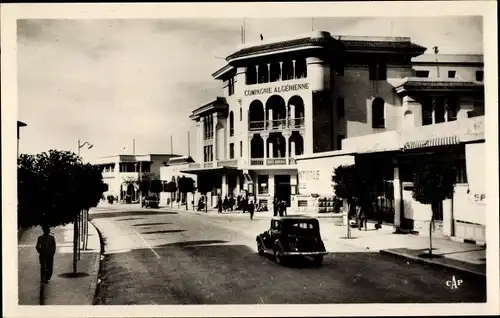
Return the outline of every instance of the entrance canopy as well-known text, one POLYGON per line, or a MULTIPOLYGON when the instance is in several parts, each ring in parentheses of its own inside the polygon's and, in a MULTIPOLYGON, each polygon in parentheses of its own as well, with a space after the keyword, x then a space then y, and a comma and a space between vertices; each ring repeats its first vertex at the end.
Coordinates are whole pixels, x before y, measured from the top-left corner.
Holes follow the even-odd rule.
POLYGON ((183 173, 188 173, 198 175, 204 175, 208 176, 211 175, 218 176, 226 174, 226 175, 231 174, 235 174, 239 175, 243 173, 235 167, 230 167, 224 166, 226 167, 211 167, 203 168, 205 167, 195 168, 191 168, 183 170, 180 171, 183 173))

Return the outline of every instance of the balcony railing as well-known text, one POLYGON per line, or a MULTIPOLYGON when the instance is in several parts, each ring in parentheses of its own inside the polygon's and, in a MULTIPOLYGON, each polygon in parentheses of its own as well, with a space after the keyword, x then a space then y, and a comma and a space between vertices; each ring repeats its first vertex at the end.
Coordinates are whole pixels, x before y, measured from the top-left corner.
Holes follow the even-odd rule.
POLYGON ((212 168, 213 166, 213 162, 205 162, 203 165, 204 168, 212 168))
POLYGON ((217 161, 217 166, 220 167, 225 167, 223 166, 230 167, 236 167, 238 164, 238 160, 236 159, 230 159, 232 160, 227 160, 217 161))
POLYGON ((287 164, 286 159, 287 158, 267 158, 266 163, 268 165, 285 165, 287 164))
POLYGON ((277 130, 292 129, 303 128, 305 123, 303 116, 302 118, 284 119, 269 120, 265 121, 266 120, 258 121, 250 121, 249 126, 249 131, 270 130, 277 130))
POLYGON ((253 165, 264 165, 264 158, 251 158, 250 160, 250 164, 253 165))
MULTIPOLYGON (((250 160, 250 164, 253 165, 264 165, 264 163, 269 166, 283 165, 287 165, 287 159, 285 158, 265 158, 267 159, 261 158, 251 158, 250 160)), ((294 158, 289 158, 288 160, 288 164, 292 165, 296 164, 296 159, 294 158)))
POLYGON ((207 140, 212 139, 214 134, 212 133, 214 132, 209 132, 211 133, 205 133, 204 136, 204 140, 207 140))
POLYGON ((200 168, 200 164, 198 163, 190 163, 188 167, 190 168, 188 169, 196 169, 200 168))

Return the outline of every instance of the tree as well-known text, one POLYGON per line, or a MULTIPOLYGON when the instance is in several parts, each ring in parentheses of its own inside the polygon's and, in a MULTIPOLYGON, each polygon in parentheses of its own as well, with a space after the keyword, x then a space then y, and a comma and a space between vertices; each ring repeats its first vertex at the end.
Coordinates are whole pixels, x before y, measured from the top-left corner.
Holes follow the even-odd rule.
POLYGON ((169 181, 166 186, 165 191, 170 193, 171 197, 171 205, 173 205, 173 201, 172 194, 177 191, 177 186, 175 182, 173 181, 169 181))
POLYGON ((127 196, 125 202, 127 203, 131 203, 129 198, 131 197, 139 181, 132 177, 128 177, 123 180, 123 184, 125 185, 125 191, 127 196))
POLYGON ((187 198, 187 193, 192 192, 194 192, 195 187, 194 185, 194 181, 192 178, 183 176, 179 179, 179 190, 186 198, 186 210, 188 209, 187 198))
POLYGON ((73 270, 76 274, 76 261, 80 215, 87 215, 82 212, 96 206, 101 198, 105 188, 100 169, 89 164, 82 164, 81 159, 72 152, 51 150, 37 155, 21 155, 18 161, 18 224, 22 227, 42 226, 46 225, 53 227, 74 222, 74 255, 73 270))
POLYGON ((161 180, 157 179, 153 180, 152 179, 151 184, 150 191, 158 195, 163 189, 163 185, 161 180))
POLYGON ((429 256, 432 256, 432 231, 434 224, 437 207, 443 200, 452 198, 454 193, 454 188, 456 177, 454 168, 448 164, 444 163, 422 163, 416 167, 413 177, 414 177, 414 185, 412 193, 412 197, 417 201, 423 204, 431 204, 431 216, 429 224, 429 256))
MULTIPOLYGON (((349 220, 349 212, 351 204, 355 202, 363 208, 365 215, 369 213, 372 202, 375 200, 375 192, 373 191, 374 179, 368 168, 355 165, 342 165, 335 168, 332 178, 332 184, 336 197, 346 200, 348 220, 349 220)), ((346 237, 350 239, 350 229, 349 222, 347 222, 347 233, 346 237)))

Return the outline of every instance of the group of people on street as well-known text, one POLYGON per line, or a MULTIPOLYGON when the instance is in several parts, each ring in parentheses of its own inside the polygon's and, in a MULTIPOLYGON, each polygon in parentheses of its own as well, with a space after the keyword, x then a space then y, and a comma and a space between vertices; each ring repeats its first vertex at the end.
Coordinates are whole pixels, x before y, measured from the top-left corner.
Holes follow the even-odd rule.
POLYGON ((367 222, 368 214, 374 215, 379 217, 378 221, 375 225, 375 229, 380 229, 382 224, 381 212, 379 207, 374 201, 370 204, 364 204, 357 199, 355 197, 350 204, 348 216, 349 220, 354 219, 354 223, 356 227, 360 230, 364 229, 367 230, 367 222))
POLYGON ((280 200, 276 197, 274 197, 273 202, 273 215, 276 216, 283 216, 287 215, 287 214, 286 210, 287 204, 284 200, 280 200))

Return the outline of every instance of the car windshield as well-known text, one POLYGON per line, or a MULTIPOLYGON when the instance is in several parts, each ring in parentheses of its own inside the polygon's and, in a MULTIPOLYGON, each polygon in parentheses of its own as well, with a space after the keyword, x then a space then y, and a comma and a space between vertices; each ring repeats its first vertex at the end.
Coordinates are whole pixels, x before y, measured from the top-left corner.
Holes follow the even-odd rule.
POLYGON ((318 230, 318 226, 315 222, 311 221, 295 220, 297 221, 292 221, 286 222, 285 226, 284 227, 286 232, 289 234, 307 235, 316 234, 318 230))

